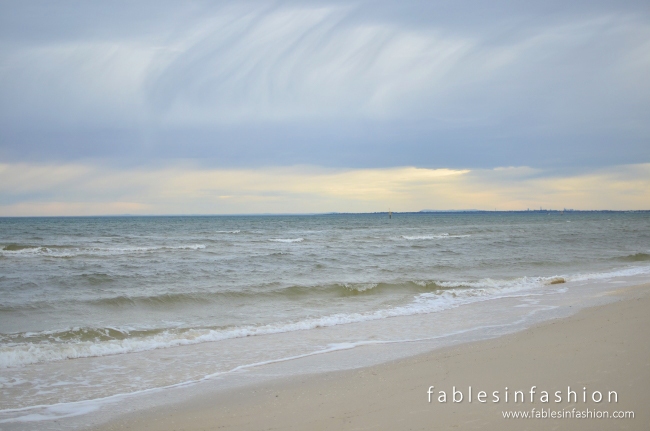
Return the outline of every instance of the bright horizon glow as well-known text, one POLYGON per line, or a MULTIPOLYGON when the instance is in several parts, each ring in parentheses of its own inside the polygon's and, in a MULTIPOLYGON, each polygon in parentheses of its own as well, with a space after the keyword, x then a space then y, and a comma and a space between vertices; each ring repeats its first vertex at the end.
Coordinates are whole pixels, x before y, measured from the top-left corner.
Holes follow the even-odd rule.
POLYGON ((504 211, 534 209, 619 210, 647 210, 650 199, 650 164, 626 165, 588 171, 577 174, 544 171, 527 167, 512 167, 483 170, 428 169, 409 167, 378 169, 328 169, 310 166, 257 169, 208 169, 190 165, 159 168, 114 169, 88 164, 51 165, 1 164, 0 169, 0 216, 37 216, 108 215, 233 214, 360 213, 392 211, 399 212, 417 212, 423 210, 471 209, 504 211))

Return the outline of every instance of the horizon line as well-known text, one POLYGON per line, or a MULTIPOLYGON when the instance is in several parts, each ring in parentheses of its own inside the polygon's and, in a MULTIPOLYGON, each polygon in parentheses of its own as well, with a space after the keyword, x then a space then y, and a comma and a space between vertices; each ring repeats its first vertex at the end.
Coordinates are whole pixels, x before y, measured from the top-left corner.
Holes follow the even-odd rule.
POLYGON ((105 214, 83 215, 40 215, 6 216, 0 215, 0 219, 5 218, 65 218, 120 217, 209 217, 248 216, 307 216, 330 215, 354 215, 393 214, 458 214, 487 213, 594 213, 598 212, 619 213, 643 213, 650 212, 650 209, 615 210, 609 209, 592 209, 588 210, 570 209, 545 209, 503 210, 480 210, 476 209, 458 210, 431 210, 430 209, 417 211, 394 211, 356 212, 321 212, 299 213, 243 213, 221 214, 217 213, 201 214, 184 213, 158 214, 105 214))

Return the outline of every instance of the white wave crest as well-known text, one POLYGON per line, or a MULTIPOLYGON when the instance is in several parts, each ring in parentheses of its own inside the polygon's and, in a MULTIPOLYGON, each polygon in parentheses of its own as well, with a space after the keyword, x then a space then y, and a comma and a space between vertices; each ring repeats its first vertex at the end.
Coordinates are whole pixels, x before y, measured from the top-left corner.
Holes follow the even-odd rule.
MULTIPOLYGON (((203 328, 191 329, 183 332, 173 331, 165 331, 149 337, 108 340, 99 342, 85 341, 70 343, 26 343, 0 347, 0 367, 8 367, 76 358, 111 355, 202 343, 237 338, 312 329, 382 319, 392 317, 431 313, 457 307, 468 303, 496 298, 515 291, 541 285, 525 278, 501 285, 495 280, 493 287, 467 288, 467 283, 459 284, 460 288, 418 294, 410 304, 363 313, 335 314, 292 322, 282 322, 264 325, 250 325, 225 329, 207 329, 203 328)), ((370 282, 366 288, 373 288, 370 282)))
POLYGON ((601 273, 596 273, 580 274, 564 277, 568 281, 579 281, 598 280, 609 279, 619 277, 624 277, 648 274, 650 274, 650 266, 635 266, 601 273))
POLYGON ((451 235, 447 233, 441 233, 443 234, 431 235, 418 235, 412 236, 402 235, 401 238, 412 241, 415 240, 430 240, 436 239, 459 238, 463 238, 471 236, 467 234, 465 235, 451 235))
POLYGON ((343 283, 340 285, 351 291, 364 292, 373 289, 378 286, 378 283, 343 283))
POLYGON ((269 241, 274 242, 287 243, 291 243, 300 242, 304 241, 304 238, 295 238, 289 239, 275 238, 273 239, 269 239, 269 241))
POLYGON ((0 256, 11 257, 31 257, 36 256, 66 258, 83 255, 98 256, 105 256, 129 254, 147 253, 171 250, 198 250, 207 248, 202 244, 187 244, 189 245, 140 247, 135 246, 127 247, 63 247, 59 248, 49 247, 31 247, 18 250, 0 250, 0 256))
MULTIPOLYGON (((95 356, 102 356, 142 351, 236 338, 312 329, 395 317, 430 313, 458 307, 466 304, 506 297, 515 294, 519 295, 538 294, 539 288, 550 289, 550 282, 562 277, 567 283, 578 281, 607 279, 639 275, 650 274, 650 266, 640 266, 600 273, 568 275, 559 275, 548 277, 525 277, 509 280, 501 280, 488 278, 474 281, 455 281, 435 282, 444 289, 416 295, 410 304, 361 313, 337 314, 311 318, 293 322, 281 322, 263 325, 249 325, 224 329, 196 328, 181 332, 169 330, 146 337, 99 341, 83 341, 68 343, 20 343, 0 346, 0 367, 4 368, 29 364, 95 356)), ((545 292, 566 292, 566 286, 545 292)), ((370 282, 366 288, 374 287, 370 282)), ((354 284, 355 289, 361 285, 354 284)))

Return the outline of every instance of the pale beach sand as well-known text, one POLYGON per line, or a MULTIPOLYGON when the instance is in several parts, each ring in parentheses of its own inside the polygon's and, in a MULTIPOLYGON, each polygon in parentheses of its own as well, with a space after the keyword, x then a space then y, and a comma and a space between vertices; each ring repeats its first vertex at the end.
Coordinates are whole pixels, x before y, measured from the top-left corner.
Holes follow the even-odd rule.
POLYGON ((504 430, 650 430, 650 283, 616 292, 617 302, 583 310, 571 317, 549 321, 527 330, 495 339, 450 347, 407 359, 361 369, 289 378, 229 391, 222 391, 183 403, 128 414, 96 430, 426 430, 454 430, 477 429, 504 430), (533 407, 540 409, 565 410, 634 411, 634 419, 504 419, 501 411, 529 411, 533 407), (452 386, 456 386, 467 397, 468 386, 473 386, 473 402, 451 403, 452 386), (510 398, 515 390, 524 391, 526 403, 503 402, 504 387, 509 387, 510 398), (493 404, 491 394, 484 405, 476 401, 476 393, 482 390, 487 392, 500 391, 501 402, 493 404), (540 403, 541 391, 555 392, 560 390, 563 402, 540 403), (582 387, 587 387, 587 398, 596 390, 604 394, 605 401, 598 404, 591 401, 582 402, 582 387), (566 402, 567 385, 577 392, 579 403, 566 402), (448 401, 445 405, 435 401, 439 390, 447 391, 448 401), (607 393, 613 389, 618 395, 618 403, 607 403, 607 393), (433 402, 428 402, 427 390, 432 384, 435 388, 433 402), (536 385, 536 401, 531 405, 529 389, 536 385))

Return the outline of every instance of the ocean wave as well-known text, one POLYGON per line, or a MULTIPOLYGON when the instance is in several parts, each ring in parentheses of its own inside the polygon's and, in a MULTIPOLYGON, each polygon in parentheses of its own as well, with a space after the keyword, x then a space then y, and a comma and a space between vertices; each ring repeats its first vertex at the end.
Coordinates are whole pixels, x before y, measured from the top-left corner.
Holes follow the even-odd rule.
POLYGON ((198 250, 207 248, 204 244, 193 244, 173 246, 161 246, 139 247, 135 246, 125 247, 86 247, 64 246, 55 246, 49 245, 45 246, 25 245, 10 244, 0 249, 0 256, 11 257, 21 257, 38 256, 62 258, 66 258, 78 256, 104 256, 149 253, 162 251, 179 250, 198 250))
POLYGON ((617 258, 615 259, 618 260, 628 262, 641 262, 650 261, 650 254, 646 253, 642 253, 640 252, 638 253, 629 255, 617 258))
POLYGON ((378 287, 380 283, 343 283, 341 286, 345 288, 348 292, 359 293, 368 292, 378 287))
MULTIPOLYGON (((5 335, 14 338, 8 343, 6 337, 0 348, 0 367, 8 367, 69 359, 119 354, 223 340, 227 339, 305 330, 395 317, 430 313, 457 307, 468 303, 493 299, 524 289, 542 286, 545 278, 524 278, 507 281, 485 281, 473 283, 475 287, 468 288, 473 282, 458 283, 454 288, 440 288, 432 291, 416 294, 409 304, 372 311, 355 313, 340 313, 290 322, 222 328, 156 329, 136 331, 115 328, 75 328, 70 330, 55 332, 5 335)), ((363 284, 347 285, 340 285, 339 288, 362 293, 376 289, 380 284, 367 283, 365 290, 363 284)), ((421 282, 421 286, 429 286, 429 283, 421 282)), ((442 286, 444 281, 435 285, 442 286)))
POLYGON ((99 285, 112 282, 115 280, 111 275, 104 273, 85 273, 80 275, 86 284, 92 286, 99 285))
MULTIPOLYGON (((496 299, 513 295, 539 294, 541 288, 545 292, 554 292, 557 287, 552 285, 562 280, 567 283, 578 281, 610 279, 620 277, 650 274, 650 266, 624 268, 601 273, 581 274, 544 277, 523 277, 507 280, 486 278, 472 281, 418 281, 400 284, 401 288, 417 286, 425 291, 413 295, 411 302, 404 305, 357 313, 339 313, 287 322, 227 327, 126 329, 122 328, 74 328, 62 331, 51 331, 16 334, 4 334, 0 340, 0 367, 10 367, 36 363, 78 358, 119 354, 223 340, 227 339, 312 329, 388 318, 437 312, 476 302, 496 299)), ((351 294, 373 294, 388 289, 395 289, 396 284, 382 283, 343 283, 321 287, 327 291, 351 294)), ((301 295, 313 291, 313 287, 293 286, 285 289, 284 294, 301 295)), ((177 297, 167 297, 172 301, 176 301, 177 297)), ((134 299, 119 299, 128 302, 134 299)), ((565 291, 564 287, 556 292, 565 291)))
POLYGON ((274 242, 287 243, 291 243, 300 242, 304 241, 304 238, 292 238, 288 239, 278 238, 272 238, 274 239, 269 239, 269 241, 274 242))
POLYGON ((38 248, 38 246, 25 245, 15 244, 9 244, 2 248, 2 251, 17 252, 23 251, 24 250, 28 250, 36 248, 38 248))
POLYGON ((14 256, 18 257, 25 256, 48 255, 64 257, 73 256, 74 251, 79 250, 78 248, 48 245, 33 245, 13 244, 9 244, 0 249, 0 256, 10 257, 14 256))
MULTIPOLYGON (((100 298, 70 300, 66 298, 65 304, 69 307, 73 301, 76 307, 98 307, 108 309, 116 309, 132 307, 141 307, 151 309, 168 309, 175 306, 208 304, 230 300, 245 300, 265 298, 271 300, 300 300, 305 297, 336 298, 361 295, 380 295, 388 293, 415 294, 429 292, 446 288, 433 281, 408 281, 399 283, 378 282, 358 283, 346 282, 317 285, 297 285, 262 287, 236 290, 183 292, 175 293, 160 293, 152 295, 122 295, 100 298)), ((57 304, 54 300, 34 301, 24 304, 0 304, 0 311, 14 311, 50 309, 57 304)))
POLYGON ((609 279, 619 277, 626 277, 633 276, 650 274, 650 266, 633 266, 625 268, 619 269, 598 273, 594 273, 578 274, 566 277, 563 277, 568 281, 578 281, 601 280, 609 279))
POLYGON ((162 333, 166 329, 143 329, 106 327, 102 328, 76 327, 61 330, 35 331, 19 333, 5 334, 0 334, 0 344, 4 344, 15 345, 19 344, 62 343, 76 343, 88 341, 97 342, 120 340, 137 337, 146 337, 162 333))
POLYGON ((465 238, 471 236, 467 234, 463 235, 451 235, 447 233, 441 233, 443 234, 431 235, 418 235, 412 236, 402 235, 401 238, 411 241, 418 240, 429 240, 437 239, 460 238, 465 238))
MULTIPOLYGON (((308 297, 322 299, 362 296, 399 295, 415 295, 453 289, 479 289, 508 288, 520 286, 542 286, 579 281, 605 279, 623 276, 650 274, 650 266, 635 266, 606 272, 542 277, 524 277, 508 280, 487 278, 476 280, 443 281, 437 280, 345 282, 305 285, 285 285, 274 283, 262 286, 215 291, 171 292, 159 293, 151 295, 120 295, 100 298, 65 300, 66 306, 70 306, 72 302, 76 303, 75 307, 97 307, 107 309, 117 309, 135 307, 156 310, 163 310, 175 307, 205 305, 219 303, 232 300, 238 301, 261 300, 285 300, 298 301, 308 297)), ((27 303, 0 303, 0 311, 15 312, 52 309, 57 307, 56 301, 31 301, 27 303)), ((81 274, 92 284, 101 284, 112 280, 108 274, 99 273, 95 274, 81 274)))
POLYGON ((242 232, 239 230, 219 230, 214 233, 227 234, 236 234, 242 232))
MULTIPOLYGON (((165 330, 146 336, 134 336, 109 338, 101 335, 104 329, 86 329, 87 334, 98 334, 97 339, 91 340, 78 339, 65 342, 29 342, 5 344, 0 347, 0 367, 11 367, 36 363, 88 357, 103 356, 136 352, 231 339, 305 330, 400 316, 434 312, 454 307, 480 296, 480 292, 468 296, 461 293, 446 291, 442 295, 428 296, 419 295, 410 305, 364 313, 335 314, 292 322, 284 322, 262 325, 249 325, 221 329, 203 328, 196 328, 184 330, 165 330)), ((118 331, 124 335, 128 331, 118 331)))

